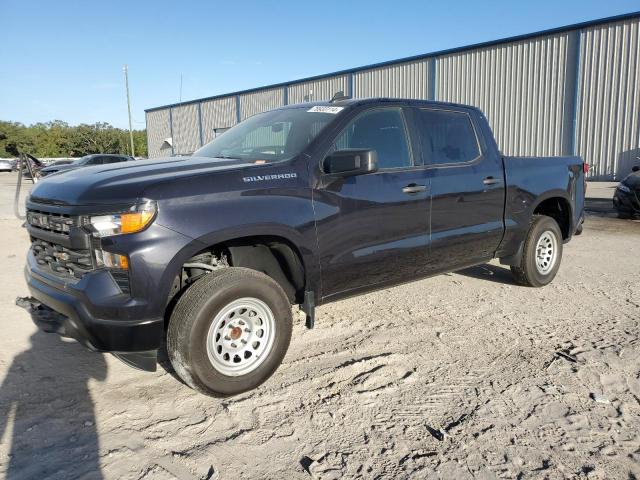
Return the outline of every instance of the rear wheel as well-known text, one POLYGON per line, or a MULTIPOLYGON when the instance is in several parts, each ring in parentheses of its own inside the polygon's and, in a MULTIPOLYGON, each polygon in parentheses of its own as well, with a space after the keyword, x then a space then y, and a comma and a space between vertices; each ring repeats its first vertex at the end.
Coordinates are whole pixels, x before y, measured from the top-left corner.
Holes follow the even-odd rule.
POLYGON ((182 295, 171 316, 167 333, 167 349, 172 366, 183 381, 196 390, 212 396, 225 396, 237 394, 255 388, 269 378, 280 364, 288 348, 291 336, 292 323, 291 306, 283 290, 273 279, 259 272, 243 268, 226 268, 208 274, 199 280, 182 295))
POLYGON ((556 276, 562 257, 562 234, 556 221, 551 217, 539 215, 534 215, 525 242, 520 265, 510 267, 517 282, 526 286, 541 287, 551 282, 556 276))

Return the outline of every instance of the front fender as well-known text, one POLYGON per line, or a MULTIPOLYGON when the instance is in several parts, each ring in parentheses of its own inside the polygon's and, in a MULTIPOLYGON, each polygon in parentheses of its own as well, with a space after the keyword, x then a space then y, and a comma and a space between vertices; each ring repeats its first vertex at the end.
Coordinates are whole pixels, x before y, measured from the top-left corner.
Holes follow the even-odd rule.
POLYGON ((213 246, 252 237, 267 237, 272 240, 278 240, 292 245, 300 257, 305 273, 305 282, 308 290, 318 291, 319 265, 313 247, 315 243, 315 231, 313 227, 310 232, 296 230, 286 225, 272 224, 261 224, 259 225, 239 225, 209 233, 191 241, 174 256, 168 264, 162 279, 163 293, 168 297, 174 278, 179 275, 183 264, 200 252, 213 246))

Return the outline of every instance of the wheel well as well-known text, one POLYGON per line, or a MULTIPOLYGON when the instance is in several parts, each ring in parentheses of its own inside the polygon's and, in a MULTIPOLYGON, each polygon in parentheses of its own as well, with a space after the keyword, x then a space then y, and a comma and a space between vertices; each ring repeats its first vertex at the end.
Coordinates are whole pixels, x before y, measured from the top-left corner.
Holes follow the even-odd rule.
POLYGON ((571 208, 569 202, 565 199, 561 197, 552 197, 543 201, 535 208, 534 213, 535 214, 548 216, 556 220, 561 230, 564 241, 570 237, 571 218, 571 208))
POLYGON ((304 265, 298 249, 285 238, 273 236, 253 236, 229 240, 210 246, 199 252, 184 263, 181 278, 176 278, 170 299, 185 286, 196 280, 210 271, 231 266, 248 268, 263 272, 275 280, 283 289, 291 303, 302 303, 304 299, 305 283, 304 265))

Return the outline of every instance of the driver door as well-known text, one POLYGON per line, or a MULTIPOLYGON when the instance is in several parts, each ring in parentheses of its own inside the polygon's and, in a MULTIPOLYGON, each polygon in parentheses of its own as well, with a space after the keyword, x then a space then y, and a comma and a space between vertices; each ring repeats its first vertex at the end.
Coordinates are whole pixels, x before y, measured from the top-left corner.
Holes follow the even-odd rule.
POLYGON ((428 254, 429 222, 429 181, 423 166, 415 164, 404 111, 399 107, 386 107, 366 110, 355 117, 336 137, 330 152, 350 148, 375 150, 378 158, 378 172, 347 177, 333 177, 324 173, 313 194, 322 281, 322 298, 337 297, 411 280, 425 274, 428 254))

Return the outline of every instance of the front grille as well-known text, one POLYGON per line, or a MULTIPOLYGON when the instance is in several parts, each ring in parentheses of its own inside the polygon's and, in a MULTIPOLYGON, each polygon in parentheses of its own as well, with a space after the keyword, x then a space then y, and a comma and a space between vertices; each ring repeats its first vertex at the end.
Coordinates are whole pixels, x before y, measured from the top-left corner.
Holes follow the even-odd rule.
POLYGON ((59 234, 68 236, 71 228, 80 225, 79 217, 75 217, 65 214, 59 214, 28 209, 26 219, 28 224, 33 228, 59 234))
POLYGON ((91 271, 95 268, 90 250, 74 250, 36 238, 32 238, 32 250, 37 263, 42 267, 47 268, 52 272, 63 277, 74 278, 81 278, 86 273, 91 271))

